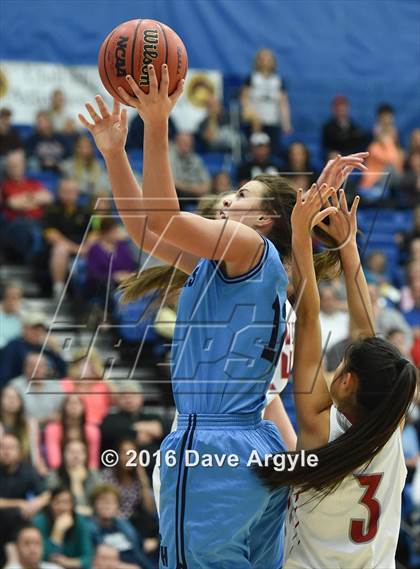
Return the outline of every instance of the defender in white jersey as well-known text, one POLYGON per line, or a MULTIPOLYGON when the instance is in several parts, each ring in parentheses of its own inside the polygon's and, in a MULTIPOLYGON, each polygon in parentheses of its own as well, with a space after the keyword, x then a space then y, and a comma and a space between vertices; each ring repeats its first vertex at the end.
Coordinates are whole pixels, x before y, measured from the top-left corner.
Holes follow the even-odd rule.
POLYGON ((295 354, 293 367, 298 428, 298 449, 310 451, 318 456, 318 465, 310 467, 298 464, 292 472, 276 470, 274 459, 268 469, 260 469, 261 478, 273 489, 288 483, 292 485, 286 522, 286 539, 284 569, 392 569, 395 565, 395 555, 400 525, 401 497, 406 475, 401 439, 402 422, 415 394, 417 375, 415 367, 390 343, 374 336, 372 324, 374 320, 369 295, 356 244, 356 216, 358 197, 349 212, 343 190, 332 196, 334 208, 326 201, 324 210, 318 213, 320 191, 315 186, 303 197, 300 191, 292 217, 293 243, 293 284, 298 297, 295 354), (312 258, 311 230, 317 223, 337 245, 345 277, 350 316, 361 338, 350 345, 340 366, 328 382, 323 376, 321 338, 319 318, 320 304, 312 258), (329 225, 321 221, 328 213, 329 225))

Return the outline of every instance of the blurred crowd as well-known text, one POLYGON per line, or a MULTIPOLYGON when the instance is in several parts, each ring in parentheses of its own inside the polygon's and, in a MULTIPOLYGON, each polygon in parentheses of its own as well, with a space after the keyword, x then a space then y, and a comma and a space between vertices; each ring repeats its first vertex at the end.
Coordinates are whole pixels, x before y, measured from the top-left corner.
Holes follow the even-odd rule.
MULTIPOLYGON (((106 356, 96 349, 72 350, 70 358, 50 330, 51 315, 28 308, 27 282, 2 279, 0 318, 0 565, 12 568, 154 569, 158 558, 158 519, 151 486, 152 464, 125 468, 128 450, 156 452, 170 427, 170 421, 148 409, 141 383, 108 380, 106 356), (117 466, 104 468, 99 457, 110 448, 120 456, 117 466)), ((369 247, 363 261, 375 314, 377 332, 397 346, 404 356, 420 366, 420 128, 413 128, 403 144, 397 125, 397 110, 383 102, 373 109, 371 130, 362 129, 352 118, 349 100, 341 93, 331 100, 331 116, 321 129, 316 158, 294 130, 292 117, 300 111, 289 102, 286 79, 281 75, 274 54, 266 48, 257 53, 250 73, 238 93, 239 121, 232 120, 232 113, 213 92, 206 99, 204 117, 194 129, 183 130, 182 112, 170 124, 171 160, 177 191, 184 209, 212 215, 233 188, 262 173, 285 175, 296 188, 308 188, 316 179, 324 163, 336 155, 369 149, 368 172, 351 175, 346 184, 347 196, 362 195, 361 214, 373 209, 387 216, 386 247, 369 247)), ((149 310, 150 298, 120 306, 118 285, 143 262, 115 215, 107 173, 91 139, 67 113, 65 94, 57 89, 52 93, 49 107, 38 111, 33 125, 15 125, 10 109, 0 108, 0 261, 2 265, 26 267, 38 287, 39 297, 69 303, 73 314, 95 329, 99 321, 109 324, 121 343, 120 356, 131 366, 140 341, 144 341, 138 368, 167 362, 171 326, 160 324, 174 318, 174 306, 165 307, 164 315, 149 310)), ((414 404, 402 435, 408 475, 404 499, 399 558, 411 569, 420 558, 420 471, 420 407, 414 404)), ((335 370, 353 333, 346 308, 345 288, 340 278, 320 284, 325 370, 335 370)), ((143 125, 137 115, 131 122, 126 147, 134 165, 141 166, 143 125)), ((170 408, 173 402, 167 387, 161 387, 159 405, 170 408)), ((291 397, 286 404, 292 420, 296 421, 291 397)))

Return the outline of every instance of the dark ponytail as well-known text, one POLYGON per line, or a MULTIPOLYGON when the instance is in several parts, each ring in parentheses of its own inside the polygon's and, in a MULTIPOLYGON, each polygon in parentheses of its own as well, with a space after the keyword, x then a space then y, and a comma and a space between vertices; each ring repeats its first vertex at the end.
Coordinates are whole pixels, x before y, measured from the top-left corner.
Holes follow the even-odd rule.
MULTIPOLYGON (((309 451, 318 456, 318 465, 314 467, 296 465, 293 471, 275 471, 273 458, 266 466, 257 469, 258 474, 267 486, 274 489, 284 485, 293 485, 300 491, 314 490, 327 494, 336 488, 344 478, 363 466, 367 465, 384 446, 399 426, 412 403, 418 378, 418 372, 413 364, 402 357, 397 348, 385 340, 376 337, 372 337, 351 343, 345 354, 343 373, 353 372, 358 380, 357 400, 361 416, 360 421, 350 427, 345 433, 335 440, 323 446, 309 451)), ((294 452, 285 454, 296 455, 294 452)))

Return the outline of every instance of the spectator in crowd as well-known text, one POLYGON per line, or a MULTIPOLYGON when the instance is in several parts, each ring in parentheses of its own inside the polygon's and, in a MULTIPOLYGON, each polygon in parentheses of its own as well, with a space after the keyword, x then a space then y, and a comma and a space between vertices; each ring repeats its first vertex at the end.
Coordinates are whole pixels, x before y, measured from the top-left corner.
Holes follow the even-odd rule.
POLYGON ((46 315, 40 312, 28 312, 22 319, 23 328, 21 336, 9 342, 0 353, 0 387, 22 374, 24 367, 24 362, 27 355, 32 352, 41 352, 48 362, 51 371, 52 377, 63 378, 66 374, 66 364, 63 358, 52 334, 46 339, 48 328, 48 320, 46 315))
POLYGON ((378 250, 375 250, 368 254, 365 261, 364 266, 365 273, 366 279, 368 283, 373 283, 379 285, 386 284, 392 282, 392 279, 387 266, 387 259, 385 254, 378 250))
POLYGON ((412 260, 409 266, 409 285, 411 301, 404 312, 404 316, 411 328, 413 329, 416 336, 420 335, 420 274, 419 276, 420 266, 417 260, 412 260), (417 264, 417 270, 413 268, 417 264))
POLYGON ((284 80, 277 71, 277 63, 273 51, 265 48, 257 52, 254 61, 253 71, 242 87, 240 95, 242 118, 245 124, 249 126, 251 132, 265 131, 269 136, 271 141, 271 146, 274 152, 278 150, 281 131, 285 134, 290 134, 292 130, 291 115, 289 101, 284 80))
POLYGON ((103 301, 105 300, 109 284, 113 288, 129 276, 136 266, 132 250, 124 232, 116 219, 111 217, 102 218, 99 231, 96 240, 89 249, 86 256, 87 268, 87 275, 86 290, 88 295, 103 301))
POLYGON ((18 391, 23 399, 27 416, 38 421, 42 428, 47 421, 57 418, 64 398, 63 389, 59 380, 48 378, 50 371, 47 358, 40 353, 33 352, 29 352, 26 356, 23 363, 24 365, 23 375, 17 377, 11 381, 10 385, 18 391))
POLYGON ((56 89, 51 93, 50 104, 47 113, 51 123, 52 127, 55 132, 62 132, 68 130, 69 126, 69 123, 71 123, 72 119, 70 115, 66 110, 66 101, 64 93, 61 89, 56 89))
POLYGON ((8 558, 8 562, 4 569, 64 569, 56 564, 43 561, 43 546, 42 537, 39 529, 28 522, 20 528, 17 534, 15 544, 8 544, 9 551, 8 558))
POLYGON ((222 170, 213 175, 211 184, 211 188, 210 193, 213 195, 220 195, 232 191, 232 182, 229 173, 223 170, 222 170))
MULTIPOLYGON (((137 112, 134 117, 130 122, 129 127, 126 145, 126 150, 143 150, 144 126, 143 121, 137 112)), ((171 141, 174 139, 176 132, 176 128, 174 122, 171 117, 169 117, 168 128, 168 136, 171 141)))
POLYGON ((276 160, 272 158, 271 154, 270 137, 264 132, 254 132, 250 138, 250 159, 238 165, 237 177, 239 185, 239 187, 259 174, 266 174, 275 175, 279 173, 279 166, 276 160))
POLYGON ((88 136, 82 135, 77 139, 74 150, 74 156, 63 162, 62 169, 65 174, 75 180, 81 192, 90 199, 99 194, 105 195, 109 195, 110 191, 108 179, 105 171, 100 161, 96 156, 95 150, 91 140, 88 136))
POLYGON ((50 171, 59 174, 61 173, 61 163, 67 157, 68 151, 66 141, 62 135, 54 132, 53 126, 51 120, 47 111, 39 111, 36 116, 35 128, 34 132, 27 140, 25 146, 29 160, 30 168, 35 171, 50 171))
POLYGON ((373 141, 368 147, 369 155, 365 161, 367 169, 362 175, 359 190, 365 202, 376 202, 389 198, 390 192, 390 176, 398 175, 402 172, 403 160, 403 154, 397 142, 397 133, 394 127, 390 126, 386 128, 382 127, 377 129, 378 133, 373 141))
POLYGON ((71 439, 65 442, 62 449, 62 453, 63 457, 60 465, 57 469, 50 472, 47 482, 50 489, 60 486, 66 487, 71 491, 76 511, 82 515, 90 515, 91 511, 89 497, 91 493, 100 480, 98 472, 88 467, 88 450, 87 445, 83 440, 71 439))
POLYGON ((398 183, 398 187, 397 200, 400 206, 405 207, 414 207, 420 203, 420 150, 417 150, 410 153, 407 158, 404 171, 398 183))
POLYGON ((389 342, 399 349, 401 353, 406 359, 411 360, 411 346, 408 341, 407 336, 407 331, 396 328, 390 329, 387 333, 386 338, 389 342))
POLYGON ((10 109, 4 107, 0 109, 0 159, 5 156, 9 153, 15 150, 22 148, 22 142, 19 134, 17 130, 11 126, 11 121, 12 113, 10 109))
POLYGON ((38 423, 34 418, 27 416, 22 396, 12 385, 8 385, 0 392, 0 438, 7 432, 12 433, 18 437, 21 447, 22 458, 32 463, 41 475, 45 475, 47 471, 45 463, 41 455, 40 448, 40 435, 38 423))
POLYGON ((25 155, 22 150, 17 150, 6 156, 5 169, 6 176, 3 182, 2 187, 3 215, 6 223, 3 228, 2 235, 4 246, 9 250, 19 254, 28 263, 33 255, 34 245, 34 234, 40 229, 40 221, 44 214, 44 207, 53 202, 53 196, 39 181, 26 177, 26 164, 25 155))
POLYGON ((404 233, 400 233, 396 234, 395 239, 399 245, 401 254, 400 262, 404 262, 409 259, 411 243, 415 240, 420 238, 420 204, 414 209, 413 218, 413 226, 408 231, 404 233))
POLYGON ((112 545, 118 549, 120 565, 118 569, 154 569, 155 565, 150 561, 146 557, 142 550, 138 535, 135 529, 129 521, 120 516, 119 512, 120 504, 120 496, 117 489, 113 485, 107 484, 100 484, 93 492, 91 498, 93 513, 89 523, 89 529, 94 547, 104 544, 112 545))
POLYGON ((134 438, 138 444, 152 454, 158 450, 164 435, 164 431, 162 422, 159 416, 147 413, 143 410, 144 399, 138 382, 130 381, 120 382, 115 386, 117 390, 116 399, 117 406, 115 410, 107 415, 104 419, 101 426, 101 452, 107 449, 117 450, 119 441, 124 438, 134 438))
POLYGON ((366 136, 357 124, 351 119, 350 112, 350 106, 347 98, 342 95, 337 95, 332 99, 331 106, 332 117, 323 125, 322 132, 322 141, 324 150, 326 154, 333 151, 344 155, 359 151, 364 149, 367 143, 366 136))
POLYGON ((386 337, 391 330, 399 330, 403 331, 406 337, 408 346, 412 344, 412 333, 403 315, 399 311, 394 308, 387 306, 384 298, 380 296, 378 285, 370 283, 369 285, 369 292, 373 311, 375 318, 375 328, 378 334, 386 337))
POLYGON ((198 136, 204 151, 211 152, 232 152, 241 142, 239 133, 231 126, 230 119, 219 98, 214 94, 207 99, 207 117, 199 124, 198 136))
POLYGON ((89 237, 85 243, 85 247, 81 247, 83 238, 89 226, 90 212, 87 206, 78 206, 78 200, 80 193, 76 180, 69 178, 62 178, 58 186, 58 201, 47 208, 44 220, 44 237, 49 250, 46 254, 49 258, 50 273, 53 283, 53 290, 55 298, 59 299, 63 293, 65 282, 69 269, 70 259, 79 253, 83 253, 88 248, 90 241, 89 237))
POLYGON ((375 123, 373 129, 373 137, 376 138, 382 134, 387 133, 391 130, 395 130, 397 141, 398 139, 398 133, 396 129, 395 116, 395 110, 390 104, 386 103, 382 103, 377 106, 376 113, 376 118, 375 123))
POLYGON ((105 544, 102 544, 97 547, 94 558, 93 563, 93 569, 120 569, 119 552, 116 548, 105 544))
POLYGON ((347 312, 340 310, 340 304, 337 292, 332 286, 326 285, 320 288, 320 298, 321 306, 320 319, 322 338, 322 344, 323 348, 333 346, 337 343, 346 338, 349 330, 349 317, 347 312))
POLYGON ((45 489, 44 483, 31 463, 23 458, 21 444, 17 436, 12 433, 5 433, 0 439, 0 552, 1 557, 4 545, 14 540, 16 532, 26 519, 30 519, 46 505, 49 499, 49 494, 45 489))
POLYGON ((144 468, 139 464, 135 467, 127 467, 127 463, 133 451, 138 455, 139 449, 134 439, 130 438, 121 439, 117 448, 119 460, 116 466, 105 468, 101 473, 103 481, 114 486, 117 489, 120 496, 120 507, 121 515, 132 523, 138 533, 145 538, 144 547, 148 553, 157 546, 157 515, 150 480, 144 468))
POLYGON ((20 336, 22 331, 22 288, 20 283, 11 281, 4 287, 3 298, 0 309, 0 349, 4 347, 8 342, 20 336))
POLYGON ((75 440, 84 442, 88 450, 88 466, 92 469, 98 469, 99 465, 100 435, 99 427, 95 424, 86 422, 86 415, 84 403, 77 394, 70 394, 64 399, 60 415, 60 420, 50 422, 45 426, 44 436, 45 450, 47 462, 50 468, 56 469, 60 467, 62 460, 62 450, 67 442, 75 440))
POLYGON ((411 154, 416 152, 420 152, 420 128, 416 128, 411 131, 410 136, 408 148, 408 154, 411 154))
POLYGON ((288 146, 286 161, 283 174, 293 186, 297 189, 303 188, 307 189, 316 181, 317 177, 313 170, 310 160, 310 154, 308 148, 301 142, 295 141, 288 146))
POLYGON ((186 198, 181 203, 181 208, 191 209, 196 203, 197 199, 208 193, 210 182, 209 174, 200 156, 194 152, 193 145, 193 137, 190 133, 180 132, 175 136, 175 140, 170 150, 170 160, 175 184, 177 192, 180 198, 186 198))
POLYGON ((91 569, 91 565, 93 550, 85 519, 75 512, 73 501, 70 491, 64 487, 56 487, 51 492, 51 498, 46 508, 35 517, 34 523, 39 529, 43 538, 44 552, 44 560, 53 562, 66 569, 91 569))
POLYGON ((73 357, 73 362, 69 367, 69 376, 61 381, 65 393, 77 393, 84 405, 87 424, 100 425, 110 409, 111 401, 112 383, 104 380, 104 366, 101 355, 95 347, 89 347, 89 349, 82 348, 74 352, 73 357))

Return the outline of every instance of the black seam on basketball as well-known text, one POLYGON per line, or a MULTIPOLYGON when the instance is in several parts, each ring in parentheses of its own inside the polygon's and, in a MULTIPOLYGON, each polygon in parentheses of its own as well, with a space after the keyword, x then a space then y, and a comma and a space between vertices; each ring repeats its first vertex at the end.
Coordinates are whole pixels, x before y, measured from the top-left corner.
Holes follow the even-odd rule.
POLYGON ((107 70, 106 59, 107 50, 111 39, 117 30, 116 28, 110 35, 106 43, 106 45, 104 51, 104 58, 103 63, 106 76, 107 80, 113 91, 117 94, 117 98, 119 99, 121 98, 118 92, 113 85, 109 78, 107 70))
POLYGON ((161 29, 165 42, 165 64, 169 63, 168 62, 168 43, 167 39, 166 34, 163 28, 160 24, 158 24, 160 29, 161 29))
POLYGON ((142 19, 139 19, 137 24, 135 30, 132 48, 132 58, 131 71, 131 75, 135 81, 134 66, 135 50, 135 46, 137 38, 138 30, 142 22, 142 19))

